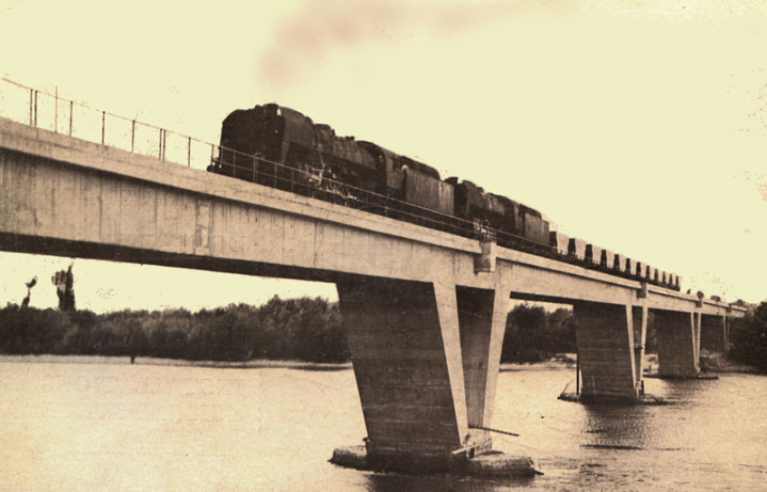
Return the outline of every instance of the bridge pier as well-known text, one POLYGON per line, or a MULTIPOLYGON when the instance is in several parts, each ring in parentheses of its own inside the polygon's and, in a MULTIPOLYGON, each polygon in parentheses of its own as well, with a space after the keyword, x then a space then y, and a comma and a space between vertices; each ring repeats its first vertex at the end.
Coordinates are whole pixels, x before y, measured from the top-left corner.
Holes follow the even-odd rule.
MULTIPOLYGON (((503 289, 498 288, 494 291, 474 288, 458 287, 456 293, 467 410, 467 421, 470 428, 487 427, 491 424, 503 339, 509 307, 509 297, 503 289)), ((473 429, 472 432, 484 432, 473 429)))
MULTIPOLYGON (((340 306, 348 332, 351 354, 367 430, 365 467, 417 473, 464 469, 468 460, 492 449, 492 439, 487 431, 477 427, 490 427, 507 312, 509 308, 508 291, 497 285, 495 290, 463 287, 437 282, 418 282, 360 277, 352 280, 337 283, 340 306)), ((498 279, 503 278, 503 268, 495 272, 498 279)), ((533 461, 524 458, 530 467, 533 461)))
POLYGON ((687 313, 658 310, 654 312, 655 316, 656 334, 658 345, 658 376, 664 378, 696 378, 700 375, 699 360, 701 318, 700 313, 687 313))
POLYGON ((580 401, 626 400, 633 401, 642 395, 642 363, 647 322, 647 309, 643 307, 586 302, 577 302, 573 304, 577 330, 578 357, 581 376, 580 401))
POLYGON ((635 306, 632 308, 633 322, 633 329, 634 335, 633 339, 634 353, 634 380, 637 398, 644 395, 644 382, 643 377, 644 361, 647 332, 648 315, 649 311, 647 306, 635 306))

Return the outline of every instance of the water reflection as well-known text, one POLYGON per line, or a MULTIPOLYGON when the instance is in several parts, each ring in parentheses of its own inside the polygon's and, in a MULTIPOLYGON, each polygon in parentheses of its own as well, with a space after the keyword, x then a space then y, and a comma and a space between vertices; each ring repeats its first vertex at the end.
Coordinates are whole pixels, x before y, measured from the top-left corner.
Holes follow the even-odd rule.
POLYGON ((717 380, 705 379, 651 379, 656 383, 655 386, 659 394, 655 396, 660 396, 666 401, 673 404, 684 404, 688 405, 698 400, 702 392, 711 391, 712 385, 716 385, 717 380))
POLYGON ((767 482, 767 397, 767 377, 726 373, 717 381, 646 381, 647 392, 668 399, 673 404, 654 406, 585 405, 557 400, 557 396, 574 375, 572 370, 535 369, 501 372, 492 427, 520 433, 520 437, 495 435, 495 447, 511 454, 531 456, 544 475, 527 480, 468 478, 444 475, 426 477, 368 473, 341 468, 326 462, 336 447, 359 443, 366 432, 353 371, 263 367, 237 371, 219 368, 117 363, 109 359, 78 364, 67 358, 32 362, 0 357, 0 462, 7 466, 0 475, 0 490, 93 490, 153 490, 224 491, 287 490, 359 492, 421 491, 492 492, 506 490, 545 491, 635 490, 642 491, 711 490, 764 490, 767 482))
POLYGON ((586 425, 583 431, 587 436, 582 446, 621 449, 644 449, 652 440, 651 434, 652 428, 647 422, 652 416, 646 406, 632 405, 597 405, 583 405, 586 413, 586 425))
POLYGON ((366 490, 370 492, 401 492, 407 490, 422 492, 484 492, 506 490, 510 488, 526 489, 535 484, 535 478, 518 478, 514 479, 506 477, 481 479, 448 475, 414 476, 391 474, 371 474, 367 477, 366 490))

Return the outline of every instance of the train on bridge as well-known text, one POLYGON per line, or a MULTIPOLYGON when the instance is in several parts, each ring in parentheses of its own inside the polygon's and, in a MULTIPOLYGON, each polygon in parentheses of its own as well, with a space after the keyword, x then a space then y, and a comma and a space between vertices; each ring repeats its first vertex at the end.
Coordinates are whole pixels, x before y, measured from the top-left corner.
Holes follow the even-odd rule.
POLYGON ((323 200, 466 237, 495 241, 502 246, 577 264, 627 278, 637 279, 678 291, 680 277, 656 269, 576 238, 570 238, 555 229, 541 212, 503 196, 491 193, 469 181, 453 177, 442 180, 438 171, 429 165, 395 153, 371 142, 356 140, 352 137, 339 137, 329 125, 315 123, 300 112, 274 104, 267 104, 251 109, 233 111, 223 120, 219 153, 211 162, 208 171, 323 200))

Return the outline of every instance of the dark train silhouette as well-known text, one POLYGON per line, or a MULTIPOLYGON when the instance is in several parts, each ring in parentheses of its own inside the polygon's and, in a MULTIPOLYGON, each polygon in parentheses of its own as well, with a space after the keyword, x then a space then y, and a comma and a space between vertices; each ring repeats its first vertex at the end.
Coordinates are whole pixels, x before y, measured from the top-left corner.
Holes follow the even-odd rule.
POLYGON ((550 229, 550 223, 539 211, 505 197, 490 193, 471 182, 453 177, 443 180, 434 168, 366 141, 357 141, 352 137, 338 137, 330 126, 313 123, 311 119, 294 110, 274 104, 268 104, 247 110, 235 110, 223 120, 219 154, 208 167, 208 171, 347 206, 471 238, 496 240, 499 245, 578 264, 628 278, 640 279, 679 291, 679 277, 656 269, 550 229))

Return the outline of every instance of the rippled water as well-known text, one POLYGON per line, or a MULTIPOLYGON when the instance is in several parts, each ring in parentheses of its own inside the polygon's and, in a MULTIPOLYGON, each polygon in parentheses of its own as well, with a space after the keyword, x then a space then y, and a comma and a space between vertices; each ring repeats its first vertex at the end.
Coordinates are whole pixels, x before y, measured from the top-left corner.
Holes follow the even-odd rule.
POLYGON ((316 370, 311 367, 226 368, 159 365, 145 361, 130 366, 125 359, 81 358, 0 358, 0 491, 92 490, 211 491, 269 490, 366 491, 639 490, 767 490, 767 377, 741 374, 724 374, 719 381, 646 381, 647 391, 673 402, 662 406, 586 406, 555 399, 574 374, 572 369, 517 367, 500 373, 494 427, 520 433, 521 437, 496 436, 496 447, 511 453, 531 455, 545 475, 525 480, 460 478, 451 476, 417 477, 368 473, 339 468, 327 462, 335 447, 359 443, 366 434, 353 374, 350 369, 316 370))

